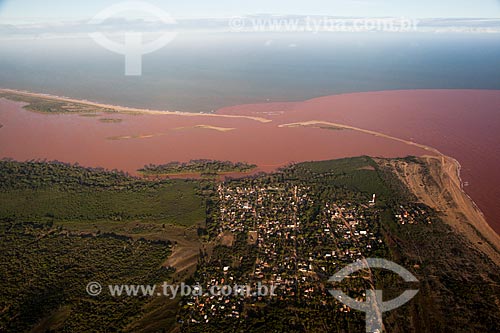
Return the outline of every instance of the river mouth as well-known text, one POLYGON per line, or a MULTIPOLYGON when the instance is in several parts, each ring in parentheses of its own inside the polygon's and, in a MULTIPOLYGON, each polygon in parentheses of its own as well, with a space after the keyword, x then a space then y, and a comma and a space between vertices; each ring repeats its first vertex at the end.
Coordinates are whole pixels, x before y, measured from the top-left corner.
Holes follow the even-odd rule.
POLYGON ((202 114, 144 114, 136 113, 68 114, 46 114, 24 110, 22 103, 0 99, 0 157, 20 160, 41 159, 56 160, 88 166, 122 170, 134 174, 146 164, 162 164, 174 161, 184 162, 195 159, 208 159, 256 164, 260 171, 270 172, 290 163, 367 155, 378 157, 395 157, 437 155, 429 147, 458 160, 462 166, 461 173, 466 192, 473 198, 495 230, 500 232, 500 205, 496 199, 500 196, 500 177, 494 171, 500 162, 497 148, 500 144, 500 116, 497 109, 500 104, 500 91, 476 90, 408 90, 350 94, 329 96, 301 102, 243 105, 224 108, 217 111, 218 116, 202 114))

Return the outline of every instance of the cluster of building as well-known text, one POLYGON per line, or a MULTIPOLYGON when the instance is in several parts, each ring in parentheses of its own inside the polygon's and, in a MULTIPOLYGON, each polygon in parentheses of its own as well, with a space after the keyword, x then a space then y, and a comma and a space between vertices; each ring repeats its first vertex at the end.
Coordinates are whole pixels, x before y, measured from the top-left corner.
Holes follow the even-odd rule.
POLYGON ((427 210, 424 206, 416 204, 409 204, 407 205, 401 205, 395 209, 394 217, 398 223, 402 225, 409 224, 419 224, 423 223, 430 224, 432 223, 431 218, 427 210))
MULTIPOLYGON (((218 207, 215 221, 218 235, 234 234, 235 242, 245 242, 246 248, 250 248, 252 253, 232 253, 237 259, 223 264, 221 259, 199 268, 198 283, 207 288, 214 285, 233 284, 255 286, 259 284, 271 287, 276 291, 274 295, 260 296, 253 293, 242 297, 235 297, 234 294, 216 297, 212 296, 200 297, 192 296, 186 303, 190 310, 190 321, 195 322, 207 322, 218 316, 241 318, 245 305, 266 302, 270 299, 326 302, 328 290, 327 279, 345 266, 359 259, 366 257, 381 246, 382 240, 378 233, 378 211, 374 204, 375 199, 361 203, 320 200, 310 187, 298 184, 259 182, 254 180, 250 182, 232 182, 220 184, 217 189, 218 207), (241 260, 252 257, 251 269, 243 270, 237 265, 241 260)), ((350 310, 339 304, 339 311, 346 312, 350 310)), ((359 285, 360 292, 366 289, 359 285)), ((237 248, 234 244, 231 249, 237 248)))

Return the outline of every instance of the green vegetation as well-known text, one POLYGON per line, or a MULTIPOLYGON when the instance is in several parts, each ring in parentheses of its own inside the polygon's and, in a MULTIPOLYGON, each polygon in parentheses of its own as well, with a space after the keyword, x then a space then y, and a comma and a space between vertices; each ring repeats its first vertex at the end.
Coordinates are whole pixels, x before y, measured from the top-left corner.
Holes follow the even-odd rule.
POLYGON ((123 173, 106 171, 101 169, 88 169, 61 163, 49 163, 37 162, 19 163, 11 161, 0 161, 0 201, 2 205, 0 212, 0 219, 16 221, 20 219, 34 221, 84 221, 107 220, 122 221, 145 220, 189 226, 204 221, 205 210, 202 198, 198 194, 198 183, 184 180, 164 180, 153 182, 130 177, 123 173))
POLYGON ((370 195, 376 192, 378 196, 388 197, 391 195, 383 181, 380 177, 377 171, 377 165, 370 157, 361 157, 353 159, 342 159, 330 161, 311 162, 298 164, 293 168, 300 177, 306 179, 311 179, 319 177, 317 176, 325 177, 337 186, 343 187, 354 192, 361 192, 370 195))
POLYGON ((85 113, 90 114, 98 112, 114 112, 113 110, 104 108, 97 107, 82 103, 61 101, 50 97, 35 96, 31 96, 19 93, 11 92, 4 92, 0 91, 0 98, 5 98, 14 101, 28 103, 24 108, 31 111, 45 113, 85 113))
MULTIPOLYGON (((233 278, 239 279, 253 273, 258 260, 263 260, 263 247, 248 228, 253 225, 254 211, 248 210, 245 216, 251 223, 243 225, 243 229, 225 234, 225 242, 221 241, 219 181, 211 180, 181 180, 136 178, 124 173, 55 162, 34 161, 22 163, 4 159, 0 164, 0 271, 2 286, 0 293, 0 332, 45 331, 60 332, 124 331, 143 332, 284 332, 356 332, 364 330, 364 315, 356 311, 340 311, 341 305, 332 298, 305 298, 301 296, 257 300, 238 305, 239 318, 224 317, 206 324, 187 322, 192 310, 183 300, 157 297, 111 297, 105 294, 95 297, 88 296, 84 288, 91 280, 107 284, 153 284, 187 277, 163 267, 170 254, 181 259, 184 250, 199 251, 191 242, 205 241, 199 252, 197 270, 185 283, 202 282, 217 273, 219 278, 226 277, 221 268, 229 265, 233 278)), ((258 213, 289 224, 285 218, 294 215, 294 188, 307 196, 297 208, 302 233, 267 245, 276 250, 277 262, 292 262, 290 256, 295 251, 305 258, 338 247, 355 251, 360 244, 351 245, 341 236, 327 242, 323 237, 324 223, 333 217, 325 214, 325 203, 334 203, 354 212, 363 227, 373 233, 369 255, 393 260, 410 270, 419 280, 417 297, 406 305, 384 315, 384 322, 389 332, 499 332, 500 314, 496 295, 500 294, 498 268, 484 255, 475 250, 440 220, 438 213, 417 202, 395 175, 368 156, 331 161, 300 163, 283 169, 276 173, 225 181, 226 188, 264 188, 268 196, 262 203, 278 210, 263 210, 258 213), (402 225, 396 217, 402 211, 423 213, 412 217, 415 223, 402 225), (373 193, 377 194, 377 204, 368 204, 373 193), (288 193, 289 201, 280 194, 288 193)), ((252 170, 248 164, 200 160, 163 166, 149 166, 142 169, 154 175, 172 172, 231 172, 252 170)), ((392 273, 375 270, 373 283, 384 292, 384 299, 392 299, 411 287, 392 273)), ((364 288, 363 281, 353 279, 340 286, 358 295, 364 288)), ((332 269, 336 271, 341 265, 327 267, 325 274, 317 276, 318 281, 325 281, 332 269)), ((238 212, 250 200, 246 199, 236 206, 238 212)), ((225 220, 229 225, 242 216, 225 220)), ((408 157, 407 162, 415 163, 419 161, 408 157)), ((343 257, 341 263, 348 263, 349 257, 343 257)), ((257 191, 250 191, 247 198, 251 198, 257 191)), ((295 277, 286 270, 284 276, 295 277)))
MULTIPOLYGON (((496 304, 500 280, 497 266, 484 255, 471 248, 467 242, 443 223, 436 212, 417 202, 396 176, 367 157, 331 161, 302 163, 288 167, 273 175, 261 176, 246 180, 231 180, 227 186, 242 188, 262 187, 310 186, 309 194, 315 204, 302 211, 301 222, 302 227, 313 224, 318 219, 322 200, 366 205, 372 193, 376 193, 379 199, 374 207, 378 210, 378 218, 369 220, 368 224, 375 235, 384 242, 370 256, 387 258, 410 270, 421 281, 416 285, 408 284, 392 273, 382 270, 374 270, 374 281, 377 288, 384 290, 384 299, 393 299, 407 289, 419 288, 419 294, 406 305, 384 315, 384 322, 388 332, 493 332, 499 330, 500 312, 496 304), (394 216, 402 210, 407 210, 411 216, 414 212, 426 212, 415 217, 410 224, 401 225, 394 216)), ((240 318, 218 318, 207 323, 194 312, 192 307, 184 306, 183 318, 194 318, 201 323, 194 324, 187 320, 183 321, 183 329, 188 332, 217 332, 224 331, 267 332, 271 331, 310 332, 324 332, 335 331, 356 332, 364 330, 364 316, 357 311, 346 313, 339 312, 339 305, 326 295, 316 300, 309 300, 299 297, 277 298, 235 307, 242 314, 240 318)), ((233 246, 216 246, 211 256, 202 256, 196 275, 196 281, 217 277, 223 266, 229 266, 235 279, 254 269, 252 262, 257 255, 258 249, 247 244, 247 230, 235 233, 233 246)), ((208 234, 216 238, 218 234, 219 196, 211 196, 207 219, 208 234)), ((273 243, 280 256, 289 256, 295 251, 300 253, 317 242, 312 233, 306 231, 305 240, 307 245, 298 245, 287 251, 280 252, 277 241, 273 243)), ((364 284, 353 278, 340 287, 349 294, 364 284)), ((406 162, 415 162, 415 158, 406 158, 406 162)))
POLYGON ((34 161, 25 163, 3 160, 0 165, 0 253, 2 284, 0 295, 0 331, 26 331, 33 327, 40 331, 49 329, 66 332, 101 331, 123 331, 130 325, 135 328, 137 318, 155 316, 163 328, 174 324, 175 313, 165 311, 159 319, 154 309, 177 309, 176 301, 164 300, 152 307, 149 300, 141 297, 113 298, 104 295, 94 298, 87 295, 85 289, 87 282, 97 281, 103 284, 152 284, 170 280, 172 271, 161 267, 171 252, 171 244, 182 238, 168 234, 175 229, 204 222, 205 209, 198 183, 184 180, 162 180, 153 182, 131 177, 123 173, 98 169, 88 169, 63 163, 34 161))
POLYGON ((218 161, 201 159, 199 160, 192 160, 186 163, 176 162, 172 162, 161 165, 157 165, 149 164, 138 171, 145 175, 165 175, 174 174, 195 173, 199 173, 202 175, 208 175, 233 172, 247 172, 256 168, 256 165, 253 165, 239 162, 235 163, 228 161, 218 161))
POLYGON ((44 326, 63 332, 106 331, 119 331, 137 315, 143 313, 142 307, 148 299, 137 297, 127 297, 113 298, 104 292, 99 297, 91 297, 86 294, 86 285, 93 280, 105 284, 151 284, 167 280, 172 272, 160 265, 169 254, 169 247, 165 242, 137 241, 111 234, 98 236, 70 234, 60 227, 54 227, 49 224, 25 222, 27 223, 0 223, 0 253, 2 265, 2 287, 0 291, 0 331, 25 332, 38 323, 40 331, 45 331, 44 326))
POLYGON ((336 187, 351 192, 351 195, 356 195, 363 194, 368 197, 375 193, 377 197, 377 205, 381 207, 387 204, 396 205, 403 203, 411 202, 416 200, 407 190, 395 175, 383 169, 371 158, 366 156, 351 158, 314 162, 300 163, 289 168, 294 171, 294 177, 306 180, 312 183, 332 183, 336 187))
POLYGON ((105 123, 119 123, 123 121, 122 119, 116 118, 100 118, 99 121, 105 123))
POLYGON ((319 127, 320 129, 333 130, 337 131, 346 130, 345 128, 332 125, 323 125, 319 127))

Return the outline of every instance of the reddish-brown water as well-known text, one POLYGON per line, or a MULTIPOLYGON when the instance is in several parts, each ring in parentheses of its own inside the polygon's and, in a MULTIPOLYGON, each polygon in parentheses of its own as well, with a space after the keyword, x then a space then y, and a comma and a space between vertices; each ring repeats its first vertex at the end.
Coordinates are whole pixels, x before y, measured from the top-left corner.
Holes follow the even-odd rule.
POLYGON ((296 103, 250 105, 226 108, 220 111, 229 114, 244 114, 266 116, 280 123, 300 122, 310 120, 321 120, 339 123, 376 131, 436 148, 445 154, 453 157, 461 163, 462 167, 461 173, 466 192, 471 196, 485 214, 488 221, 496 231, 500 233, 500 173, 495 172, 500 165, 500 91, 456 90, 414 90, 410 91, 395 91, 349 94, 324 97, 296 103))
POLYGON ((264 123, 249 119, 241 119, 203 116, 187 117, 180 115, 104 115, 105 118, 119 118, 123 121, 118 123, 101 122, 98 117, 83 117, 79 115, 63 114, 50 115, 30 112, 23 109, 21 104, 0 99, 0 122, 3 126, 0 130, 0 157, 10 157, 17 160, 38 159, 58 160, 68 162, 77 162, 85 166, 98 166, 107 168, 124 170, 132 173, 146 164, 153 163, 157 164, 172 161, 186 161, 200 158, 235 161, 242 161, 257 164, 261 170, 270 171, 291 162, 326 159, 361 155, 366 154, 391 157, 423 153, 419 148, 409 148, 405 144, 352 131, 315 130, 311 128, 278 128, 276 122, 264 123), (203 128, 192 128, 197 125, 205 125, 235 129, 225 132, 203 128), (111 139, 117 137, 141 135, 153 137, 123 139, 111 139))
POLYGON ((465 189, 482 209, 491 225, 500 232, 500 220, 497 216, 500 211, 500 176, 494 172, 500 161, 500 91, 419 90, 365 93, 330 96, 297 103, 274 103, 236 106, 218 110, 218 114, 256 115, 273 120, 265 124, 251 119, 200 116, 190 117, 179 115, 144 115, 108 114, 97 117, 84 117, 80 115, 62 114, 47 115, 24 110, 21 104, 0 99, 0 157, 10 157, 17 160, 42 159, 76 162, 85 166, 96 166, 133 172, 150 162, 156 164, 202 158, 256 163, 260 170, 270 171, 288 163, 365 155, 391 157, 430 154, 423 149, 385 138, 350 130, 320 129, 316 127, 278 127, 283 124, 316 120, 339 123, 376 131, 431 146, 457 159, 462 165, 462 179, 469 184, 465 189), (198 125, 213 126, 219 128, 235 128, 225 132, 207 128, 192 128, 198 125), (120 118, 122 122, 102 122, 98 118, 120 118), (116 139, 116 137, 132 137, 127 139, 116 139))

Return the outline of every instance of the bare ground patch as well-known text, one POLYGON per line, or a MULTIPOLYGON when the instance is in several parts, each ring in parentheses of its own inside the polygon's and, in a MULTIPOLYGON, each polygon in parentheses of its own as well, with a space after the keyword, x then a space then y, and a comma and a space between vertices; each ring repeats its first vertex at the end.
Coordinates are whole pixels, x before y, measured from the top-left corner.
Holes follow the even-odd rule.
POLYGON ((227 231, 223 233, 221 233, 218 237, 218 239, 221 245, 227 246, 229 247, 233 246, 235 238, 233 233, 227 231))
POLYGON ((181 279, 189 276, 195 271, 198 260, 200 254, 200 250, 210 252, 211 248, 210 244, 203 243, 198 236, 196 227, 187 228, 169 225, 167 228, 168 239, 173 243, 172 249, 172 253, 164 263, 163 266, 168 267, 168 266, 173 267, 176 269, 173 279, 181 279))

